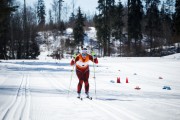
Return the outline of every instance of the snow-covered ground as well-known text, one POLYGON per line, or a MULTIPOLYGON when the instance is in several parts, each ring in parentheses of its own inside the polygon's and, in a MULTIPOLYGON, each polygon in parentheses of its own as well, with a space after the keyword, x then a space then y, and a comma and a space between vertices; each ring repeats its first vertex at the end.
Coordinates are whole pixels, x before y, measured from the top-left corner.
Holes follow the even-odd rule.
MULTIPOLYGON (((142 120, 180 120, 180 114, 180 54, 166 57, 158 57, 154 58, 144 57, 135 58, 135 57, 114 58, 107 57, 103 58, 99 58, 99 64, 95 66, 95 80, 93 77, 94 73, 93 64, 90 62, 90 68, 91 72, 89 80, 90 84, 90 94, 93 98, 93 100, 89 100, 85 98, 82 101, 76 98, 77 96, 76 91, 78 80, 75 73, 70 71, 74 68, 69 65, 71 59, 54 60, 42 56, 37 60, 0 60, 0 120, 68 120, 142 120), (163 89, 164 86, 170 87, 172 90, 163 89), (141 89, 139 90, 133 89, 138 85, 141 89), (118 77, 120 77, 120 83, 116 83, 118 77), (127 79, 129 83, 125 83, 127 79), (72 74, 72 81, 70 80, 72 74), (68 95, 69 88, 70 90, 68 95)), ((82 92, 82 96, 85 97, 84 92, 84 86, 82 92)))

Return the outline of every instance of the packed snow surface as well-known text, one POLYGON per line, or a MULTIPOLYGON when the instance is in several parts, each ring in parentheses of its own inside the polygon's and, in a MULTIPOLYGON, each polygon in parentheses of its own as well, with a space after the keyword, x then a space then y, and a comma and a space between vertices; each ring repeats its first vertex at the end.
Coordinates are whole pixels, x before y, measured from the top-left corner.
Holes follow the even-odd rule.
POLYGON ((74 68, 69 64, 71 59, 54 60, 42 55, 38 60, 0 60, 0 120, 76 120, 180 120, 180 114, 180 54, 166 57, 122 57, 124 58, 109 57, 99 58, 99 64, 94 66, 90 61, 90 75, 89 79, 90 87, 90 94, 93 98, 93 100, 86 99, 84 92, 84 85, 82 89, 82 97, 85 99, 81 100, 77 99, 76 87, 77 89, 78 80, 74 68), (120 79, 120 83, 117 83, 118 76, 120 79), (93 77, 95 72, 95 78, 93 77), (171 89, 166 89, 167 87, 171 89), (139 88, 141 89, 134 89, 139 88))

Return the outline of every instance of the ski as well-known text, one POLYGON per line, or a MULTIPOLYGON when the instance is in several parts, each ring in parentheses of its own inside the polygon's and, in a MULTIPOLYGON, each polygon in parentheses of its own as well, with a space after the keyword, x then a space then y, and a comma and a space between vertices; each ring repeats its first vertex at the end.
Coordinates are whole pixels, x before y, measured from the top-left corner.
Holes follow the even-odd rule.
MULTIPOLYGON (((92 100, 92 97, 86 97, 87 99, 92 100)), ((78 99, 83 100, 83 98, 81 97, 77 97, 78 99)))
POLYGON ((92 100, 92 97, 86 97, 87 99, 92 100))
MULTIPOLYGON (((84 97, 90 100, 92 100, 92 97, 88 96, 84 97)), ((83 97, 78 96, 77 98, 81 100, 83 100, 83 97)))
POLYGON ((81 97, 77 97, 78 99, 83 100, 83 98, 81 97))

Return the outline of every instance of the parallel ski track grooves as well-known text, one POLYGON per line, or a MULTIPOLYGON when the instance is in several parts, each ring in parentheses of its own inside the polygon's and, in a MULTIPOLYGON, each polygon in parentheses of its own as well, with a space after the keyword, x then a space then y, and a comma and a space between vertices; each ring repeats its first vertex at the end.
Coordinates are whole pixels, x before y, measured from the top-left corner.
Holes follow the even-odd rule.
MULTIPOLYGON (((68 90, 68 87, 64 85, 57 80, 57 78, 50 74, 48 75, 41 73, 42 74, 44 79, 48 81, 46 82, 49 82, 53 88, 55 88, 56 91, 61 92, 59 91, 64 92, 64 94, 67 94, 68 90)), ((73 94, 77 94, 77 92, 73 90, 71 90, 69 91, 73 94)))
POLYGON ((16 95, 10 104, 7 108, 4 113, 4 116, 1 118, 4 120, 27 120, 29 119, 30 105, 30 98, 29 81, 29 75, 22 74, 22 79, 16 95))
MULTIPOLYGON (((168 106, 172 106, 172 107, 180 108, 179 104, 177 104, 177 102, 173 102, 171 103, 171 102, 166 102, 166 101, 163 102, 163 101, 156 101, 158 104, 162 104, 162 105, 168 105, 168 106), (174 104, 173 104, 174 103, 174 104)), ((149 102, 149 103, 153 104, 154 102, 149 100, 143 100, 144 102, 149 102)))
MULTIPOLYGON (((126 108, 123 107, 117 108, 114 104, 108 105, 109 104, 102 101, 100 102, 95 99, 95 100, 87 102, 89 101, 84 99, 82 99, 84 100, 79 102, 84 102, 92 106, 93 106, 99 110, 106 113, 109 116, 113 119, 116 120, 120 120, 123 118, 126 118, 130 120, 137 120, 142 119, 140 120, 144 120, 146 119, 142 117, 142 116, 135 113, 134 113, 126 108), (121 117, 122 115, 122 118, 121 117)), ((51 84, 53 88, 54 88, 58 91, 61 90, 66 91, 65 85, 62 84, 58 82, 57 78, 52 75, 47 75, 43 74, 44 78, 45 79, 51 84)), ((76 93, 72 94, 75 95, 75 94, 76 93)), ((106 91, 105 89, 104 91, 106 91)))
POLYGON ((53 83, 51 79, 51 81, 54 85, 54 87, 55 85, 57 90, 59 87, 63 89, 61 90, 68 91, 68 87, 67 87, 60 82, 59 83, 56 77, 53 76, 55 75, 50 74, 51 78, 53 78, 53 83))
POLYGON ((26 100, 21 114, 22 118, 22 120, 26 120, 30 119, 30 110, 31 100, 30 87, 29 74, 28 74, 26 78, 25 94, 25 98, 26 100))
POLYGON ((84 100, 83 102, 85 102, 90 105, 95 107, 100 110, 104 112, 112 118, 110 119, 117 120, 123 120, 125 116, 128 120, 138 120, 142 119, 140 120, 145 119, 140 116, 132 112, 127 110, 128 109, 123 108, 123 110, 122 109, 122 108, 119 109, 114 106, 109 105, 106 103, 102 101, 100 103, 98 100, 94 100, 93 98, 93 100, 88 102, 84 100), (120 117, 123 116, 123 118, 120 117), (124 110, 126 111, 122 111, 124 110))
MULTIPOLYGON (((59 84, 59 82, 58 83, 56 79, 54 80, 52 78, 49 78, 50 77, 50 75, 46 75, 47 74, 41 73, 42 74, 43 78, 45 80, 50 83, 51 86, 52 86, 53 89, 55 89, 56 91, 61 93, 64 92, 64 94, 66 94, 66 92, 68 91, 65 87, 65 86, 63 86, 62 84, 59 84)), ((51 76, 52 76, 52 75, 51 76)))
POLYGON ((125 108, 121 108, 120 106, 120 109, 116 108, 116 106, 114 106, 113 104, 109 105, 107 105, 109 104, 102 101, 101 102, 95 99, 95 98, 91 100, 82 99, 84 100, 80 101, 80 102, 84 102, 98 109, 106 114, 112 118, 110 119, 117 120, 124 120, 124 117, 126 117, 126 119, 131 120, 144 120, 146 119, 141 116, 130 111, 125 108), (120 117, 123 116, 123 118, 120 117), (112 105, 113 105, 112 107, 111 105, 112 105))

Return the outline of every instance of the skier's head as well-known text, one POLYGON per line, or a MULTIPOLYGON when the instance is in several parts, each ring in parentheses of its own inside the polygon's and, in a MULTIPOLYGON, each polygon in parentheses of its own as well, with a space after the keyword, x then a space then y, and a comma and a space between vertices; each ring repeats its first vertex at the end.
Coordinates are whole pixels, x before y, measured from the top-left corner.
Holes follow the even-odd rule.
POLYGON ((82 49, 81 53, 83 58, 85 58, 87 54, 87 48, 82 48, 82 49))

